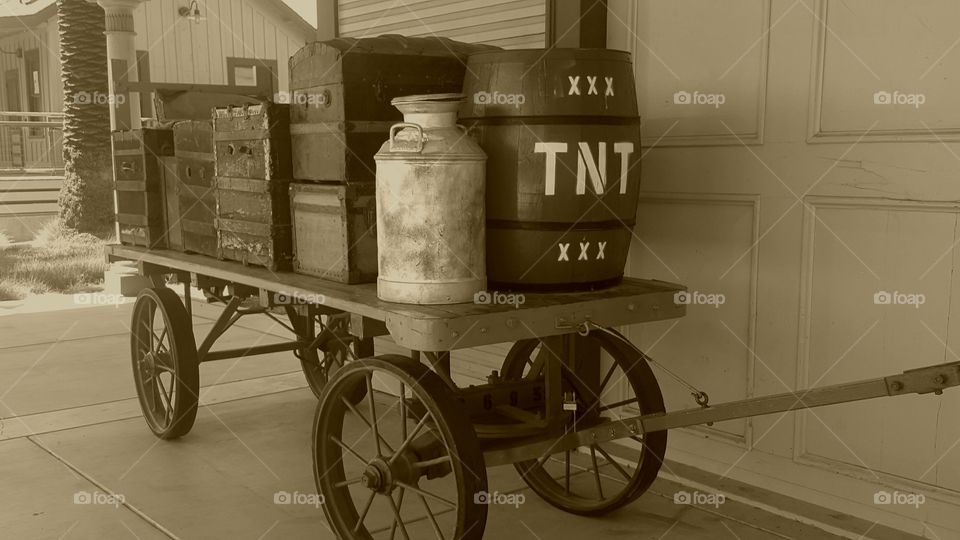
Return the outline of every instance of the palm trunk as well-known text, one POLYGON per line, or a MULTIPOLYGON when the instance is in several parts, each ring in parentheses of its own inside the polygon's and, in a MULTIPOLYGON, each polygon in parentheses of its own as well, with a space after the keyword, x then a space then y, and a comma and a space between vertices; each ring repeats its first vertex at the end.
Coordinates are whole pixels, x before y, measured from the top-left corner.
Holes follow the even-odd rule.
POLYGON ((110 132, 110 110, 107 104, 108 80, 104 12, 100 5, 83 0, 57 0, 61 54, 61 71, 65 102, 64 109, 65 116, 63 133, 65 181, 60 194, 59 215, 64 224, 81 231, 100 232, 107 230, 113 224, 112 166, 110 132))

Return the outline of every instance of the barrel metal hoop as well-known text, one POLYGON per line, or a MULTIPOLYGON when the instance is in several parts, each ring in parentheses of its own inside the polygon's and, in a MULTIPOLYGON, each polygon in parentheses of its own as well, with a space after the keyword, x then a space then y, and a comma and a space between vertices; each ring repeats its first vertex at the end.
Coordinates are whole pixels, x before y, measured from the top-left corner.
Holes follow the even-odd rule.
POLYGON ((641 126, 641 116, 625 116, 553 115, 551 116, 487 116, 479 118, 461 118, 462 122, 470 128, 477 126, 492 125, 582 125, 586 124, 593 125, 614 125, 641 126))
POLYGON ((619 219, 589 222, 578 222, 574 223, 566 222, 539 222, 508 220, 495 220, 487 219, 487 229, 531 230, 550 231, 554 230, 561 231, 572 231, 605 230, 624 228, 632 230, 636 223, 634 219, 619 219))

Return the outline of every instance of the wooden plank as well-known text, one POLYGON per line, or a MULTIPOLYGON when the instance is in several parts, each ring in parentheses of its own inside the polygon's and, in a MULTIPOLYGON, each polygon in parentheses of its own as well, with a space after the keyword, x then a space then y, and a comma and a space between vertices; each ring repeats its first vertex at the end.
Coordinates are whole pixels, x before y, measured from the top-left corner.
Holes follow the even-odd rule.
POLYGON ((280 273, 204 256, 161 250, 149 250, 127 246, 110 245, 106 247, 107 254, 113 258, 140 261, 302 298, 321 298, 324 306, 384 321, 398 344, 415 350, 442 351, 517 340, 538 336, 559 335, 576 331, 576 324, 586 320, 608 327, 675 318, 685 315, 685 305, 673 302, 673 295, 684 288, 680 285, 652 280, 626 279, 619 285, 598 291, 570 293, 529 293, 521 305, 495 304, 460 304, 444 306, 421 306, 384 302, 378 299, 375 284, 347 285, 293 273, 280 273))
POLYGON ((56 214, 58 211, 58 205, 55 201, 50 203, 9 204, 0 203, 0 216, 20 215, 43 214, 56 214))
POLYGON ((57 201, 59 193, 58 191, 25 191, 23 192, 0 192, 0 203, 6 204, 15 203, 25 203, 57 201))
POLYGON ((20 179, 10 180, 0 178, 0 192, 19 191, 30 191, 59 190, 62 186, 63 182, 63 178, 34 180, 32 179, 20 179))

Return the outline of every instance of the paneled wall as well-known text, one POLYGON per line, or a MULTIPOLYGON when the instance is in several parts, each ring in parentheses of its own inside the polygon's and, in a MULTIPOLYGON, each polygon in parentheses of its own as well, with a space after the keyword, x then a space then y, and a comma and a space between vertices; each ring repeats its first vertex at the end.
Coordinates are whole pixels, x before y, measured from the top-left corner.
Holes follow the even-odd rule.
MULTIPOLYGON (((960 263, 960 147, 957 143, 960 52, 956 45, 960 6, 948 0, 749 0, 721 3, 705 0, 610 0, 609 47, 633 51, 645 141, 643 195, 628 273, 685 283, 691 291, 725 295, 723 305, 691 305, 683 320, 631 328, 629 335, 660 361, 710 392, 713 402, 870 378, 958 359, 960 327, 949 322, 960 316, 956 269, 960 263)), ((941 396, 908 396, 767 417, 675 432, 668 456, 930 538, 957 538, 960 526, 960 394, 948 392, 941 396), (882 489, 924 494, 928 501, 920 507, 873 504, 873 494, 882 489)), ((688 392, 661 376, 669 407, 693 406, 688 392)))
POLYGON ((279 91, 288 89, 288 60, 311 36, 285 25, 271 13, 245 0, 207 0, 202 3, 202 14, 206 19, 197 24, 178 15, 177 11, 184 3, 176 0, 151 0, 140 5, 135 12, 135 20, 137 49, 148 51, 151 81, 208 84, 227 84, 226 57, 235 57, 277 60, 279 91))

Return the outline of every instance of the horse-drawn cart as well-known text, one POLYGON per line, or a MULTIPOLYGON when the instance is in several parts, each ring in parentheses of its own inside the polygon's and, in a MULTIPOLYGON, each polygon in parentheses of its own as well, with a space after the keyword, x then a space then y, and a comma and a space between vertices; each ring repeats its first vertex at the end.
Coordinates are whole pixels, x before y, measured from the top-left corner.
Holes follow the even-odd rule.
POLYGON ((486 467, 513 463, 527 484, 546 501, 566 511, 586 515, 601 515, 638 498, 654 481, 664 457, 668 429, 906 393, 935 393, 960 384, 960 363, 943 364, 876 379, 713 405, 703 392, 693 392, 699 407, 667 413, 649 358, 616 331, 615 327, 684 316, 685 306, 674 301, 682 285, 629 278, 616 286, 591 292, 527 294, 522 305, 476 303, 441 306, 404 305, 379 301, 373 284, 349 285, 173 251, 114 245, 106 248, 109 260, 133 260, 154 285, 140 293, 133 312, 131 344, 137 390, 147 424, 156 435, 169 440, 188 433, 196 417, 200 362, 290 350, 300 358, 309 384, 320 398, 313 428, 314 475, 329 523, 341 537, 481 538, 489 505, 500 495, 487 493, 486 467), (513 341, 500 371, 492 373, 487 384, 460 388, 450 375, 457 349, 513 341), (215 341, 239 318, 253 314, 272 317, 290 330, 293 338, 284 343, 212 351, 215 341), (193 284, 225 307, 206 337, 198 344, 192 331, 189 286, 193 284), (409 356, 374 356, 372 338, 387 334, 399 345, 412 351, 409 356), (169 285, 171 275, 184 285, 184 302, 169 285), (638 442, 625 454, 615 441, 638 442))

